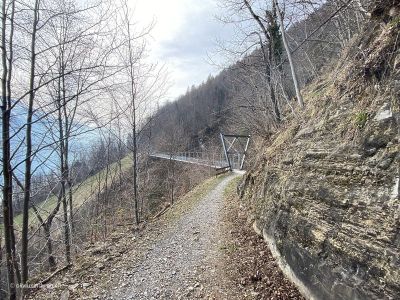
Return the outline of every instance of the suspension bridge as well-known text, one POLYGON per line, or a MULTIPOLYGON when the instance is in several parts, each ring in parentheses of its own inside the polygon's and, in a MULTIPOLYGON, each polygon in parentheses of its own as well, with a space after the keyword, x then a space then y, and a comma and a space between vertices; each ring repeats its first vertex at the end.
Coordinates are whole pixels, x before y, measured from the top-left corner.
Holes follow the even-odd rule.
POLYGON ((190 151, 171 153, 155 152, 150 155, 151 158, 158 159, 172 160, 177 162, 188 163, 208 167, 215 169, 218 174, 228 171, 239 170, 243 170, 245 163, 246 156, 250 140, 250 136, 246 135, 226 134, 220 133, 220 137, 222 146, 222 151, 219 153, 212 153, 205 151, 190 151))

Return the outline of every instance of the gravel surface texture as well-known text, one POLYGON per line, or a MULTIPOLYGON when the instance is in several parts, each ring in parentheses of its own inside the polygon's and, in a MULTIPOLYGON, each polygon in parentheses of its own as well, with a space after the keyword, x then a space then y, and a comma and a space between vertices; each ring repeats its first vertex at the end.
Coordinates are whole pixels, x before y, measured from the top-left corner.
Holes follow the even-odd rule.
POLYGON ((226 186, 237 174, 225 178, 195 206, 192 210, 174 224, 167 232, 164 237, 149 248, 144 258, 136 264, 128 274, 120 279, 117 285, 122 287, 112 292, 112 298, 117 299, 163 299, 167 298, 182 299, 202 297, 208 293, 210 288, 218 288, 215 284, 207 285, 207 289, 204 288, 205 275, 207 275, 207 282, 212 283, 216 281, 210 279, 216 272, 213 262, 219 253, 221 239, 219 227, 221 223, 221 212, 224 204, 223 195, 226 186))
POLYGON ((43 288, 32 290, 27 298, 44 300, 55 299, 99 299, 116 300, 133 299, 137 300, 152 299, 275 299, 303 299, 296 288, 284 276, 275 261, 265 242, 253 231, 248 213, 244 210, 235 192, 238 176, 236 173, 224 177, 208 180, 193 190, 154 220, 143 225, 140 230, 133 232, 129 226, 123 227, 105 239, 92 245, 82 246, 82 250, 76 258, 72 267, 51 278, 49 289, 43 288))

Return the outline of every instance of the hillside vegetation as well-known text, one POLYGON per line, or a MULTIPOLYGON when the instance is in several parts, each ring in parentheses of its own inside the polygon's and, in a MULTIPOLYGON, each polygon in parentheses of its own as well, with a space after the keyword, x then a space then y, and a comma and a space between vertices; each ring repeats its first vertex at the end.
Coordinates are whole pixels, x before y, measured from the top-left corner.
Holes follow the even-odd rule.
MULTIPOLYGON (((72 192, 74 200, 74 206, 78 211, 83 204, 94 200, 98 191, 98 186, 100 186, 100 192, 106 191, 112 183, 112 181, 106 182, 106 172, 109 172, 108 176, 115 178, 121 176, 126 176, 126 175, 132 166, 132 158, 128 156, 121 160, 121 170, 119 167, 119 162, 115 162, 109 166, 109 170, 104 169, 84 180, 76 186, 72 187, 72 192), (123 175, 119 175, 121 171, 123 175)), ((58 200, 56 195, 51 195, 42 202, 35 205, 42 218, 46 219, 49 213, 54 209, 58 200)), ((38 221, 34 213, 33 208, 32 207, 29 211, 31 221, 30 226, 34 226, 38 221)), ((22 224, 22 214, 14 216, 14 224, 19 228, 22 224)))
POLYGON ((156 0, 165 17, 173 5, 181 7, 175 29, 167 32, 180 38, 172 44, 153 35, 154 20, 145 25, 129 1, 91 0, 41 1, 37 0, 3 0, 1 7, 1 151, 0 176, 2 216, 0 222, 0 298, 14 299, 46 295, 46 284, 61 282, 62 287, 49 293, 47 297, 80 298, 86 289, 96 297, 110 298, 193 297, 273 298, 358 299, 397 299, 399 294, 399 208, 400 12, 399 0, 226 0, 206 2, 189 0, 185 4, 156 0), (252 136, 245 162, 246 173, 238 184, 239 199, 229 193, 233 205, 223 204, 223 190, 236 175, 214 179, 214 166, 196 166, 173 160, 175 153, 182 152, 201 153, 201 157, 230 157, 223 148, 238 152, 234 140, 221 147, 220 132, 252 136), (188 90, 173 101, 166 101, 169 84, 167 65, 198 72, 176 49, 203 54, 220 67, 220 71, 196 86, 187 80, 188 90), (212 36, 206 18, 192 17, 211 12, 207 6, 214 7, 220 26, 226 28, 229 36, 215 43, 214 53, 205 53, 212 36), (238 285, 233 290, 226 285, 219 286, 215 275, 230 273, 229 284, 238 285), (228 265, 240 260, 237 268, 217 264, 221 250, 230 253, 222 260, 228 265), (175 55, 165 59, 165 66, 154 61, 153 53, 175 55), (192 46, 194 28, 189 23, 206 31, 192 46), (96 289, 97 276, 103 285, 101 293, 96 289), (38 283, 38 291, 31 291, 30 283, 38 283), (237 280, 242 268, 248 277, 237 280), (237 228, 236 219, 243 223, 243 228, 237 228), (259 237, 250 233, 252 225, 259 237), (157 159, 151 153, 165 154, 157 159), (217 244, 230 239, 227 246, 217 244), (185 283, 185 291, 177 286, 185 283), (133 258, 126 253, 141 255, 133 258))
POLYGON ((289 276, 301 286, 304 294, 319 299, 396 299, 400 293, 400 276, 397 259, 399 248, 399 173, 400 159, 399 146, 400 88, 398 84, 400 76, 399 30, 400 24, 398 16, 399 6, 398 2, 384 1, 372 14, 372 19, 361 33, 353 38, 352 42, 343 52, 336 66, 325 75, 317 79, 304 90, 306 108, 290 120, 282 130, 275 134, 252 169, 245 177, 241 185, 242 200, 254 215, 254 227, 267 241, 289 276))

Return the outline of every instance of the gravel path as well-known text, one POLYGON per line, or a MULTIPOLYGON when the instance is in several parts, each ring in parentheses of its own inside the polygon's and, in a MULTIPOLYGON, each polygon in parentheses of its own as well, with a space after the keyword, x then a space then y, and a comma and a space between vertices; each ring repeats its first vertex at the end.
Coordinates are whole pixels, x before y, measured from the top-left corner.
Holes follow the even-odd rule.
MULTIPOLYGON (((215 259, 218 255, 220 244, 220 233, 219 226, 223 204, 223 195, 226 185, 238 174, 234 174, 225 178, 190 211, 182 216, 164 236, 148 248, 143 259, 138 262, 132 269, 119 280, 118 288, 112 292, 112 299, 163 299, 167 298, 184 299, 202 297, 209 292, 210 288, 217 289, 224 288, 216 285, 216 280, 211 280, 215 275, 215 259), (206 276, 207 278, 206 291, 203 285, 206 276)), ((221 296, 225 291, 218 291, 221 296)))
POLYGON ((83 248, 72 267, 54 276, 50 283, 55 284, 53 288, 34 289, 28 299, 52 300, 57 299, 67 300, 72 299, 124 300, 129 299, 141 300, 154 299, 264 300, 304 300, 293 284, 284 276, 263 239, 253 231, 246 212, 243 208, 234 190, 230 188, 225 192, 227 186, 238 174, 233 174, 228 176, 206 181, 201 185, 179 201, 161 216, 133 233, 129 227, 123 227, 121 231, 113 232, 106 240, 83 248))

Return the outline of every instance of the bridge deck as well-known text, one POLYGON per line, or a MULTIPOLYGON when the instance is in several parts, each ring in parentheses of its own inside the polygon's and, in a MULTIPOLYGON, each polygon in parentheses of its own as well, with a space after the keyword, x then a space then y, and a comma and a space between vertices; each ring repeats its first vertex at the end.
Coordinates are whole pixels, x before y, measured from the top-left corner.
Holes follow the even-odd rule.
POLYGON ((188 163, 194 164, 202 166, 207 166, 216 169, 224 167, 227 167, 227 163, 224 161, 211 161, 207 159, 192 157, 176 155, 172 155, 161 153, 154 153, 148 156, 161 159, 171 160, 188 163))

